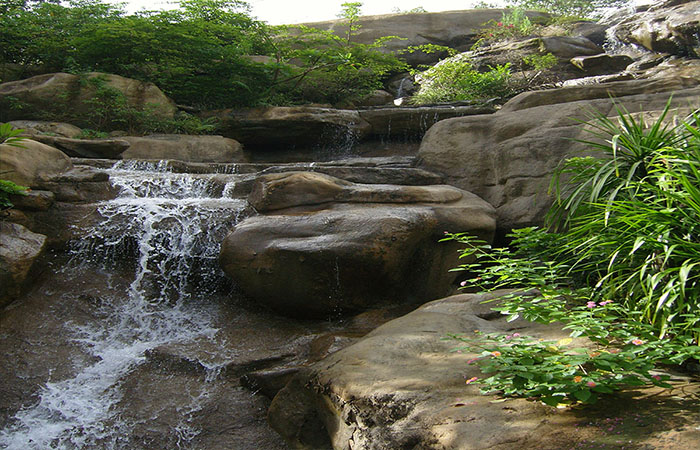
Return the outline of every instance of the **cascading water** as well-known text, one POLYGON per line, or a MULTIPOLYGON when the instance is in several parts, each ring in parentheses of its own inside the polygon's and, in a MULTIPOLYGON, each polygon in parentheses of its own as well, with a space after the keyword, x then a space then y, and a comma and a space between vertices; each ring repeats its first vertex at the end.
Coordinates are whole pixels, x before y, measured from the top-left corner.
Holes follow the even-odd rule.
MULTIPOLYGON (((220 288, 223 276, 216 262, 220 242, 245 211, 246 201, 220 196, 232 190, 213 175, 189 175, 169 172, 164 164, 121 162, 109 170, 111 181, 121 191, 117 198, 100 204, 98 210, 104 220, 83 232, 86 238, 76 244, 71 263, 62 271, 68 278, 73 273, 104 278, 105 288, 99 291, 100 299, 96 314, 101 319, 87 324, 67 323, 65 329, 86 356, 87 364, 78 364, 71 378, 47 382, 38 394, 38 403, 17 413, 10 424, 0 432, 0 447, 15 450, 42 449, 132 448, 125 437, 133 424, 121 419, 118 405, 122 396, 120 389, 123 378, 146 360, 145 352, 160 346, 203 340, 213 341, 217 333, 210 307, 202 307, 198 301, 220 288), (120 265, 134 267, 131 284, 112 282, 108 273, 120 265)), ((198 432, 184 424, 174 431, 176 448, 183 448, 198 432)), ((196 398, 192 398, 193 405, 184 405, 183 409, 196 410, 196 398)))

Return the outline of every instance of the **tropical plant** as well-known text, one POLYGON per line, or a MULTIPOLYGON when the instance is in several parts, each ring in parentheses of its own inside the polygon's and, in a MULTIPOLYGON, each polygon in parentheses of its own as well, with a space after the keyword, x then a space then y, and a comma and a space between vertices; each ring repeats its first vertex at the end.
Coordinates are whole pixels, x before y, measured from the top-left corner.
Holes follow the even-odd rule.
POLYGON ((5 144, 18 147, 23 147, 20 142, 28 138, 20 136, 26 130, 20 129, 16 129, 9 123, 0 123, 0 144, 5 144))
POLYGON ((483 360, 485 370, 496 373, 486 381, 487 390, 498 389, 510 395, 538 396, 548 403, 595 399, 595 395, 627 385, 664 381, 649 374, 649 370, 659 364, 678 364, 691 358, 700 359, 700 239, 700 118, 696 113, 676 125, 670 121, 670 100, 659 117, 648 124, 643 114, 634 115, 617 105, 617 117, 612 119, 596 112, 585 125, 595 139, 581 141, 600 153, 599 158, 576 158, 566 161, 558 171, 552 184, 557 199, 548 223, 560 232, 530 229, 516 230, 513 236, 512 249, 491 249, 462 235, 447 236, 468 245, 463 255, 478 258, 476 263, 462 265, 457 269, 476 273, 477 277, 466 282, 487 289, 506 287, 517 289, 514 294, 504 297, 496 310, 508 315, 546 323, 559 322, 572 331, 572 337, 584 336, 594 345, 593 353, 569 348, 544 355, 542 346, 530 341, 514 345, 497 336, 489 336, 478 342, 468 338, 469 348, 511 355, 502 360, 492 358, 483 360), (599 387, 582 393, 581 380, 599 387), (532 373, 525 381, 518 371, 532 373), (551 366, 557 362, 572 370, 551 366), (601 352, 605 353, 604 361, 598 360, 601 352))

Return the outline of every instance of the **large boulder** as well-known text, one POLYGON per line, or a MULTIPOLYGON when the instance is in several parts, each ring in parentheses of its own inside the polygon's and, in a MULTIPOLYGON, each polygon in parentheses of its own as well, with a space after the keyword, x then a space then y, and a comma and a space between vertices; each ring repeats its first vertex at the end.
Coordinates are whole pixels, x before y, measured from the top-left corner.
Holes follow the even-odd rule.
POLYGON ((299 107, 266 107, 249 109, 209 111, 203 115, 210 117, 216 117, 220 123, 219 132, 242 143, 247 149, 255 151, 289 151, 297 148, 308 149, 326 147, 343 146, 354 142, 361 137, 370 129, 370 125, 360 117, 357 111, 332 109, 323 107, 301 106, 299 107))
POLYGON ((492 239, 495 227, 492 207, 473 194, 448 186, 416 186, 360 185, 317 173, 298 172, 266 175, 260 178, 249 199, 254 208, 266 214, 249 218, 239 223, 224 241, 220 257, 222 268, 252 300, 287 315, 306 317, 327 317, 334 314, 368 309, 383 304, 426 301, 442 295, 449 290, 454 277, 448 270, 457 264, 457 246, 453 243, 438 243, 444 232, 469 232, 486 240, 492 239))
POLYGON ((33 140, 41 142, 61 150, 69 156, 79 158, 117 159, 121 159, 121 154, 131 146, 129 142, 123 139, 75 139, 57 136, 43 135, 39 134, 31 136, 33 140))
POLYGON ((499 227, 505 230, 515 227, 540 225, 552 201, 547 194, 551 175, 559 163, 568 156, 584 156, 585 146, 575 140, 592 138, 579 121, 585 121, 594 110, 606 115, 615 116, 614 102, 632 111, 646 110, 652 113, 661 111, 673 93, 672 108, 680 108, 674 113, 683 117, 700 101, 700 79, 679 77, 671 78, 612 82, 600 85, 567 87, 554 90, 526 92, 515 97, 495 114, 448 119, 437 123, 426 134, 420 147, 418 167, 444 174, 447 183, 475 193, 496 207, 499 227))
POLYGON ((241 144, 238 141, 220 136, 199 136, 164 134, 159 134, 140 137, 136 136, 127 136, 120 138, 131 145, 121 156, 125 159, 155 159, 160 160, 171 159, 189 162, 220 162, 225 163, 246 161, 241 144))
POLYGON ((694 0, 670 0, 672 1, 659 2, 647 10, 638 13, 624 20, 615 27, 615 35, 621 42, 635 44, 656 52, 668 53, 676 55, 696 57, 700 56, 700 1, 694 0))
MULTIPOLYGON (((403 50, 410 46, 418 46, 426 44, 442 45, 464 51, 473 45, 481 31, 489 21, 499 21, 507 10, 499 9, 475 9, 471 10, 451 11, 436 13, 398 14, 362 16, 356 23, 360 28, 353 33, 352 41, 359 43, 369 44, 384 36, 396 36, 400 38, 386 42, 383 47, 389 51, 403 50)), ((310 27, 331 31, 341 36, 347 36, 348 24, 344 19, 303 24, 310 27)), ((400 56, 412 65, 427 64, 437 61, 440 55, 414 52, 400 56)), ((528 17, 547 17, 544 13, 528 11, 528 17)))
POLYGON ((567 332, 555 327, 523 321, 508 322, 505 316, 493 313, 482 301, 495 299, 493 294, 463 294, 431 302, 405 316, 382 325, 360 341, 327 357, 318 363, 303 368, 275 397, 268 412, 268 420, 292 449, 378 450, 383 449, 434 449, 438 450, 610 448, 698 448, 698 435, 693 408, 671 407, 676 401, 687 402, 700 390, 698 383, 676 382, 685 388, 663 392, 658 388, 642 389, 599 400, 599 404, 561 410, 523 399, 500 400, 495 396, 482 396, 475 385, 465 385, 465 380, 484 376, 470 360, 478 355, 453 351, 460 342, 443 339, 451 334, 471 334, 475 329, 487 333, 509 334, 514 331, 540 339, 557 340, 567 336, 567 332), (672 421, 660 408, 664 403, 679 413, 672 421))
POLYGON ((22 129, 26 131, 22 135, 32 136, 39 135, 57 136, 69 138, 76 138, 82 133, 82 129, 74 125, 68 123, 47 121, 25 120, 17 120, 9 122, 15 129, 22 129))
POLYGON ((81 126, 89 126, 88 118, 94 107, 90 101, 94 100, 100 86, 115 89, 124 95, 128 106, 141 110, 147 110, 156 117, 167 119, 174 117, 176 107, 173 101, 166 97, 160 89, 153 84, 116 75, 93 72, 83 75, 78 75, 63 73, 54 73, 35 76, 27 79, 0 84, 0 120, 6 121, 23 119, 46 120, 66 120, 81 126))
POLYGON ((35 187, 48 180, 69 171, 73 166, 69 157, 58 149, 42 143, 27 139, 20 142, 21 147, 14 146, 7 144, 0 144, 0 173, 3 178, 24 186, 35 187))
POLYGON ((0 220, 0 309, 19 296, 22 287, 36 260, 40 257, 44 250, 46 241, 46 236, 32 232, 21 225, 0 220))

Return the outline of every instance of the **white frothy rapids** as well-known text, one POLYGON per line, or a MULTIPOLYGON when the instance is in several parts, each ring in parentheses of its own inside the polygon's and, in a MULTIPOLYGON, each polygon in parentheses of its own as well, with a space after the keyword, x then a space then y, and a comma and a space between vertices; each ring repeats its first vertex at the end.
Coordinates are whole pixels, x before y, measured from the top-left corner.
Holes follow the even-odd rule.
MULTIPOLYGON (((130 425, 120 419, 117 405, 121 398, 120 381, 145 360, 145 351, 166 344, 183 343, 198 339, 213 339, 217 332, 210 313, 197 306, 197 298, 214 290, 222 275, 216 261, 222 239, 240 217, 245 207, 245 200, 220 197, 223 189, 213 176, 170 173, 164 164, 119 163, 109 170, 112 183, 121 190, 118 197, 98 206, 104 221, 84 233, 86 240, 78 243, 70 270, 94 270, 127 253, 136 253, 135 276, 127 292, 116 292, 107 285, 98 315, 104 319, 87 326, 67 325, 67 331, 95 362, 79 369, 73 378, 47 382, 40 391, 38 404, 16 414, 13 424, 0 431, 0 447, 12 450, 126 448, 130 425)), ((184 446, 197 433, 184 429, 179 431, 184 446)))

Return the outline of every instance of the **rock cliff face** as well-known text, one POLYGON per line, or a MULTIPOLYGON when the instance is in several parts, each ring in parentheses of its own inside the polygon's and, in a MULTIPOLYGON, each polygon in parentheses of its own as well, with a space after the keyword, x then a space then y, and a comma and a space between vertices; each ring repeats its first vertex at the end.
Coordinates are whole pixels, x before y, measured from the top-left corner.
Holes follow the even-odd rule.
MULTIPOLYGON (((410 46, 429 44, 443 45, 463 51, 467 50, 477 39, 478 35, 486 22, 500 20, 505 10, 493 9, 475 9, 473 10, 451 11, 438 13, 398 14, 371 16, 363 16, 356 22, 361 28, 352 36, 355 42, 369 44, 384 36, 396 36, 400 38, 387 42, 385 48, 391 51, 402 50, 410 46)), ((343 36, 347 34, 347 21, 339 20, 305 23, 306 26, 332 31, 337 34, 343 36)), ((402 56, 406 61, 413 65, 434 63, 440 55, 415 52, 402 56)), ((528 12, 529 17, 547 17, 544 13, 528 12)))
POLYGON ((419 151, 419 167, 445 174, 447 183, 478 194, 496 208, 499 228, 507 230, 516 227, 540 225, 551 203, 547 192, 553 170, 565 157, 585 155, 585 146, 578 141, 592 138, 581 125, 594 111, 611 116, 615 114, 615 105, 622 106, 633 112, 643 110, 649 114, 659 114, 671 97, 674 115, 683 118, 700 105, 700 78, 679 76, 654 80, 636 80, 522 93, 511 100, 496 114, 456 118, 440 121, 427 132, 419 151))

